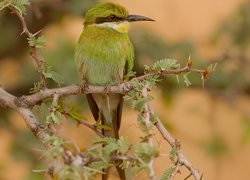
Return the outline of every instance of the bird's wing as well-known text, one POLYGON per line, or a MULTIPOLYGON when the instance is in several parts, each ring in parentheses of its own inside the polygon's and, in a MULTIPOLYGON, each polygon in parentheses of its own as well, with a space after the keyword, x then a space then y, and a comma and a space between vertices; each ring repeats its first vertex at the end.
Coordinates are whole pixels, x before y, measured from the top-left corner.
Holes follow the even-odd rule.
POLYGON ((89 106, 91 111, 93 115, 95 120, 98 121, 99 115, 99 109, 92 95, 93 94, 88 94, 86 95, 89 106))
POLYGON ((131 42, 129 40, 129 50, 127 55, 126 62, 124 69, 124 74, 125 76, 132 71, 132 70, 134 66, 134 49, 131 42))

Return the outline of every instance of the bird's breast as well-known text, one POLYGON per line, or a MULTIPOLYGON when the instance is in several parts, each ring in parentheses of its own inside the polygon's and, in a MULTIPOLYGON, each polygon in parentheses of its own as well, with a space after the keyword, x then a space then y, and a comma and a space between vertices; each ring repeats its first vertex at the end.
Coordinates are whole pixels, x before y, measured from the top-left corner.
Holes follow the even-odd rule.
POLYGON ((110 85, 120 83, 123 79, 123 74, 127 58, 131 52, 131 44, 127 34, 118 32, 112 29, 106 28, 93 28, 90 32, 86 31, 82 36, 78 44, 76 55, 76 59, 80 73, 83 79, 87 80, 89 84, 98 85, 110 85))

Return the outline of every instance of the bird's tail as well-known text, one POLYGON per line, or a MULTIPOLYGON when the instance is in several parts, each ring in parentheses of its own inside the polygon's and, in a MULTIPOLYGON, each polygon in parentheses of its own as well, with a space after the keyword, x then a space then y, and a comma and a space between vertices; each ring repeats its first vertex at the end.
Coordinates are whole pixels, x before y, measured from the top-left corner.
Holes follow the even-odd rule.
MULTIPOLYGON (((116 107, 118 108, 112 109, 110 103, 112 103, 112 101, 108 95, 107 94, 107 99, 106 97, 107 103, 107 108, 108 112, 103 112, 103 114, 107 113, 111 114, 112 118, 112 119, 111 123, 107 122, 105 118, 106 117, 102 118, 102 124, 110 127, 110 131, 109 129, 108 131, 103 129, 102 132, 102 134, 106 137, 111 137, 117 139, 119 139, 119 131, 121 119, 121 110, 123 101, 121 96, 120 99, 118 106, 116 107)), ((120 169, 119 164, 122 162, 118 162, 118 164, 116 167, 117 170, 119 174, 120 179, 122 180, 126 180, 126 177, 125 172, 121 167, 120 169)), ((103 174, 102 178, 103 180, 107 180, 108 178, 109 172, 108 174, 109 169, 107 169, 105 174, 103 174)), ((106 118, 108 118, 107 116, 106 118)), ((115 152, 114 153, 115 155, 115 152)))
MULTIPOLYGON (((121 120, 122 111, 123 99, 122 95, 114 94, 106 95, 108 94, 92 94, 93 98, 92 100, 87 96, 89 104, 91 105, 90 101, 94 100, 99 110, 98 111, 98 116, 92 112, 96 120, 101 118, 102 122, 102 125, 108 126, 111 129, 107 130, 102 129, 102 134, 106 137, 110 137, 112 138, 119 139, 119 131, 121 120)), ((126 178, 125 171, 119 167, 120 162, 117 162, 117 164, 116 168, 119 174, 120 179, 122 180, 126 180, 126 178)), ((108 168, 102 176, 102 180, 107 180, 109 175, 110 168, 108 168)), ((91 110, 93 109, 92 107, 91 110)))

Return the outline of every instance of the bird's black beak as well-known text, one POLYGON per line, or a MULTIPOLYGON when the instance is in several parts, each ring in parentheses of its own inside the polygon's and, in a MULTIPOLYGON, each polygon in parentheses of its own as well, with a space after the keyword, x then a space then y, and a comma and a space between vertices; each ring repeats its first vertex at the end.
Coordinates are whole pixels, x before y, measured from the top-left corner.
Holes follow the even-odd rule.
POLYGON ((128 15, 126 19, 128 22, 144 21, 156 21, 152 19, 144 16, 136 15, 128 15))

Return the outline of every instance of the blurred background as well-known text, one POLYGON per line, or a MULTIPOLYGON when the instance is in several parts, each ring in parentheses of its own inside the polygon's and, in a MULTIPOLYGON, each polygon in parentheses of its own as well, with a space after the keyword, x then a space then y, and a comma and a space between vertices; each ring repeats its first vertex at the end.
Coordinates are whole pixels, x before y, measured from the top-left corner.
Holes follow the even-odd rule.
MULTIPOLYGON (((167 57, 177 58, 183 67, 190 54, 195 67, 203 68, 212 63, 218 62, 217 71, 210 75, 203 89, 199 74, 190 74, 189 78, 192 83, 191 87, 186 87, 181 76, 179 85, 174 75, 164 78, 157 89, 153 91, 154 99, 152 103, 155 110, 164 124, 181 143, 183 151, 192 164, 199 168, 205 180, 224 180, 249 179, 250 145, 250 2, 246 0, 202 0, 191 0, 187 1, 175 0, 159 0, 155 1, 147 0, 131 1, 115 0, 128 8, 131 14, 145 15, 157 21, 153 23, 139 23, 131 25, 130 36, 135 47, 136 57, 136 65, 135 69, 138 75, 142 74, 145 65, 167 57)), ((61 75, 62 86, 79 82, 79 77, 73 62, 74 47, 83 28, 83 16, 87 9, 101 1, 95 0, 32 0, 25 19, 31 32, 35 33, 42 29, 42 33, 46 38, 46 47, 38 54, 61 75)), ((0 108, 0 180, 41 179, 49 179, 42 173, 35 173, 31 170, 38 170, 46 168, 45 162, 40 160, 41 156, 41 145, 27 128, 24 122, 16 112, 0 108)), ((33 87, 33 83, 38 81, 35 65, 29 56, 29 49, 25 35, 20 36, 22 29, 17 17, 7 9, 0 11, 0 83, 10 92, 18 96, 29 93, 29 89, 33 87)), ((89 130, 83 127, 79 127, 70 122, 63 122, 58 131, 60 135, 73 141, 82 149, 88 149, 95 135, 89 130)), ((124 110, 121 130, 120 134, 131 143, 138 141, 141 134, 136 125, 136 114, 128 105, 124 110)), ((155 130, 155 137, 161 150, 160 156, 156 162, 156 171, 158 176, 171 165, 168 155, 170 148, 155 130)), ((67 98, 69 102, 78 106, 88 121, 93 122, 84 96, 67 98)), ((182 167, 182 173, 175 179, 184 179, 189 173, 182 167)), ((39 117, 43 116, 43 110, 39 107, 33 108, 39 117)), ((143 174, 137 174, 136 179, 146 179, 143 174)), ((58 86, 52 82, 48 81, 50 87, 58 86)), ((42 123, 44 118, 40 118, 42 123)))

